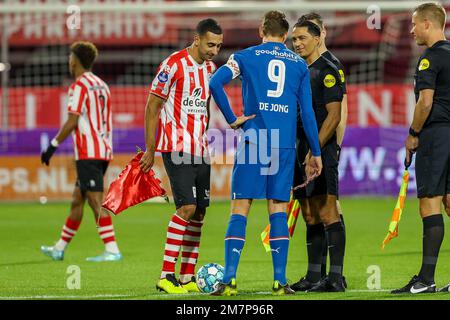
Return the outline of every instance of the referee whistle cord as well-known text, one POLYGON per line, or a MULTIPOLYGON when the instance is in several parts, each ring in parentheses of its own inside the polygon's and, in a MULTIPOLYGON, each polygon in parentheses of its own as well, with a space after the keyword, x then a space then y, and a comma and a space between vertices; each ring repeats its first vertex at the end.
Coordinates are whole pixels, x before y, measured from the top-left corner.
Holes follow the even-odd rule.
POLYGON ((315 179, 319 176, 317 174, 316 172, 313 176, 308 179, 303 183, 294 187, 293 188, 292 190, 294 191, 305 187, 315 179))

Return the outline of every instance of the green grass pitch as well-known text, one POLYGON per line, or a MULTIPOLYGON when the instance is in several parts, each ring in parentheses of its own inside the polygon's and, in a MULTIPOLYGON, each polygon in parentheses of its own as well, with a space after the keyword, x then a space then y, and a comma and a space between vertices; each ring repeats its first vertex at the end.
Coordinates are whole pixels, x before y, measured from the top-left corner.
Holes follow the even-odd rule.
MULTIPOLYGON (((0 299, 223 299, 202 294, 192 294, 184 296, 171 296, 158 292, 154 287, 160 272, 167 223, 174 210, 173 204, 142 204, 126 211, 114 218, 117 240, 124 257, 124 261, 109 263, 87 263, 84 258, 103 252, 103 245, 97 234, 93 216, 86 205, 84 220, 79 231, 66 252, 64 262, 55 262, 44 256, 39 249, 41 245, 52 245, 58 238, 69 209, 69 203, 27 204, 2 203, 0 207, 0 241, 1 245, 0 266, 0 299), (70 265, 77 265, 81 271, 81 289, 68 289, 66 284, 71 274, 67 272, 70 265)), ((347 229, 347 244, 344 270, 349 286, 347 293, 331 294, 310 294, 298 293, 294 296, 274 298, 286 299, 450 299, 450 294, 392 296, 387 290, 402 286, 421 268, 422 225, 418 212, 418 201, 411 196, 406 203, 403 218, 400 224, 399 237, 395 239, 381 252, 380 245, 386 233, 391 213, 396 199, 361 199, 345 198, 341 200, 347 229), (380 267, 381 290, 369 290, 367 285, 369 265, 380 267)), ((270 294, 272 282, 272 265, 270 253, 265 253, 259 236, 268 221, 265 201, 255 201, 248 221, 246 242, 242 255, 237 277, 239 295, 235 299, 274 299, 270 294)), ((229 214, 229 202, 212 202, 205 219, 198 266, 211 262, 224 264, 223 241, 229 214)), ((299 220, 295 234, 291 241, 287 276, 292 284, 305 274, 307 265, 305 242, 305 227, 303 221, 299 220)), ((443 242, 436 273, 436 283, 439 288, 450 281, 450 256, 448 236, 443 242)), ((448 231, 449 219, 445 216, 444 220, 448 231)))

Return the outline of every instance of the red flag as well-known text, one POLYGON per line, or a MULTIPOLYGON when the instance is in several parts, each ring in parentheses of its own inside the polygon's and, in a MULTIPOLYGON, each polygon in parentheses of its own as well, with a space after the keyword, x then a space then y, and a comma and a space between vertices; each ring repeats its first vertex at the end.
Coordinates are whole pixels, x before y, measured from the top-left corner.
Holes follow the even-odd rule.
POLYGON ((119 175, 111 184, 102 206, 105 209, 117 215, 124 210, 130 207, 157 196, 163 196, 167 199, 166 191, 161 186, 161 181, 155 177, 153 170, 151 170, 147 173, 143 172, 140 167, 139 162, 143 155, 143 152, 138 152, 119 175))

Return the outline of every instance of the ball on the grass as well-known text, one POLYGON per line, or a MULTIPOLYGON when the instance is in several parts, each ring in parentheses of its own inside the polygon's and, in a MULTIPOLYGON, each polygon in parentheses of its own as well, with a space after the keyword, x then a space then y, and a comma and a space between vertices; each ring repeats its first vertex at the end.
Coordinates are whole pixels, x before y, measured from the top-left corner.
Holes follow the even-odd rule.
POLYGON ((45 196, 41 196, 40 199, 40 203, 42 204, 46 204, 47 202, 47 197, 45 196))
POLYGON ((206 293, 211 293, 217 290, 219 283, 223 280, 224 274, 224 267, 216 263, 210 263, 205 265, 204 265, 199 269, 197 273, 196 278, 197 285, 201 292, 206 293))

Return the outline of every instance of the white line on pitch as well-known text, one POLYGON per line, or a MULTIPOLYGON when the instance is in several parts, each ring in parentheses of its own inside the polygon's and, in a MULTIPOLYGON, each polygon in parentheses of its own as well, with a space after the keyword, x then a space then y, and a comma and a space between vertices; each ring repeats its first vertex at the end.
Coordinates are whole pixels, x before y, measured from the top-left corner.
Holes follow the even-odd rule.
MULTIPOLYGON (((147 295, 130 295, 108 294, 101 294, 99 295, 89 295, 85 296, 79 295, 64 296, 64 295, 59 296, 57 295, 47 295, 25 296, 0 296, 0 300, 15 300, 38 299, 82 299, 105 298, 124 298, 141 297, 147 295)), ((150 294, 148 296, 149 300, 153 297, 164 297, 168 298, 181 297, 190 297, 199 296, 203 294, 197 293, 193 293, 191 294, 170 294, 172 295, 164 294, 158 294, 154 295, 150 294)), ((354 293, 371 293, 384 292, 388 292, 391 290, 370 290, 348 290, 345 292, 354 293)), ((261 295, 269 295, 272 293, 269 291, 265 292, 245 292, 241 293, 242 296, 261 295)))
POLYGON ((370 289, 366 289, 364 290, 347 290, 346 292, 364 293, 379 292, 389 292, 393 290, 394 289, 376 289, 372 290, 370 289))
MULTIPOLYGON (((367 289, 363 290, 346 290, 346 292, 351 293, 376 293, 389 292, 393 289, 375 289, 373 290, 367 289)), ((272 294, 271 290, 266 292, 243 292, 237 295, 247 296, 256 295, 270 295, 272 294)), ((193 294, 183 294, 171 295, 163 294, 151 295, 151 297, 161 297, 182 296, 198 296, 203 294, 195 293, 193 294)))
POLYGON ((74 295, 69 296, 61 295, 62 296, 54 295, 47 295, 25 296, 0 296, 0 300, 12 300, 33 299, 80 299, 101 298, 123 298, 136 297, 139 295, 125 295, 105 294, 101 294, 99 295, 88 295, 90 296, 74 295))

